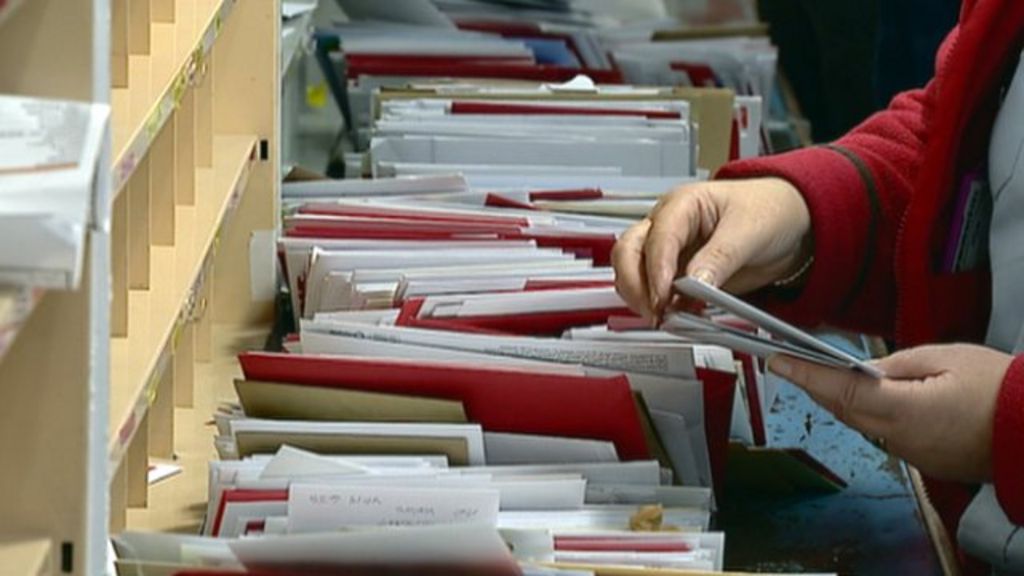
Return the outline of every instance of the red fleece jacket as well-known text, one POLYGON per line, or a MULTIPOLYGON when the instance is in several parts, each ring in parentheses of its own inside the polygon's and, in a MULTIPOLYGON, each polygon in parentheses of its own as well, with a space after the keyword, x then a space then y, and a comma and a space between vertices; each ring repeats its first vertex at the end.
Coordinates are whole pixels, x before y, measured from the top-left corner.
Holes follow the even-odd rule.
MULTIPOLYGON (((1004 81, 1016 69, 1024 38, 1024 3, 1020 0, 964 0, 959 27, 944 41, 937 58, 935 78, 923 89, 898 95, 887 110, 878 113, 832 145, 726 165, 717 175, 721 180, 775 175, 793 183, 802 193, 810 209, 815 242, 815 264, 799 299, 792 302, 773 301, 775 311, 805 325, 827 324, 893 338, 901 348, 937 341, 983 341, 991 309, 991 280, 988 268, 953 274, 941 273, 939 265, 949 233, 956 189, 968 171, 986 167, 988 145, 1004 81)), ((994 442, 994 483, 1002 507, 1014 524, 1024 524, 1024 358, 1018 356, 1004 379, 995 419, 994 442)), ((952 534, 970 495, 963 488, 935 483, 929 489, 952 534)))

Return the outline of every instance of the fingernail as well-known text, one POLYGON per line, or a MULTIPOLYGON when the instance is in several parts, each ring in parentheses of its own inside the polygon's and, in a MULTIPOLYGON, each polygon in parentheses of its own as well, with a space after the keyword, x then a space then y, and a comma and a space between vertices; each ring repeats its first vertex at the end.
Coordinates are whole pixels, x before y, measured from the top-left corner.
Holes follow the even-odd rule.
POLYGON ((649 292, 649 296, 652 314, 653 316, 657 316, 659 314, 661 306, 660 305, 660 298, 655 290, 651 289, 649 292))
POLYGON ((769 358, 768 363, 768 369, 771 371, 784 378, 789 378, 792 373, 792 365, 789 360, 782 356, 776 355, 769 358))
POLYGON ((707 284, 714 285, 714 275, 712 271, 708 269, 700 269, 691 274, 691 277, 707 284))

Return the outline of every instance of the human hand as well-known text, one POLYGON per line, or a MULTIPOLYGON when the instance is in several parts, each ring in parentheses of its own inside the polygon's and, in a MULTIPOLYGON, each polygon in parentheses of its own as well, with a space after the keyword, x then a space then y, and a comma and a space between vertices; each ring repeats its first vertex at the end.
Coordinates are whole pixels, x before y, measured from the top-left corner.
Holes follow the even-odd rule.
POLYGON ((992 474, 992 440, 996 403, 1005 374, 1013 359, 1010 355, 981 346, 958 344, 915 348, 898 353, 875 362, 888 376, 880 381, 858 373, 827 367, 777 355, 769 360, 769 369, 804 389, 817 402, 830 411, 841 421, 870 437, 881 439, 889 452, 903 458, 926 474, 936 478, 969 482, 989 481, 992 474))
POLYGON ((682 186, 663 197, 647 217, 624 233, 616 244, 612 258, 616 273, 616 286, 620 295, 631 308, 650 320, 658 320, 672 299, 671 282, 682 272, 735 293, 749 292, 791 275, 810 257, 812 248, 809 211, 799 191, 787 181, 775 177, 737 181, 717 181, 682 186))

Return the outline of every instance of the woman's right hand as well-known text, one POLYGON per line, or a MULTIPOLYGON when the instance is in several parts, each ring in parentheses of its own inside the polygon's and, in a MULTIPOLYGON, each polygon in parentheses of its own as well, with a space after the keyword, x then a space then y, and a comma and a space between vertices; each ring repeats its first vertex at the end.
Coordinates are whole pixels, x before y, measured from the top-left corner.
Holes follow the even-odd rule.
POLYGON ((652 320, 658 320, 672 300, 672 282, 679 275, 686 274, 735 293, 750 292, 791 276, 800 270, 814 252, 809 211, 799 191, 787 181, 777 178, 706 182, 682 186, 665 195, 646 218, 626 231, 617 242, 612 257, 616 273, 616 287, 620 295, 633 310, 652 320))

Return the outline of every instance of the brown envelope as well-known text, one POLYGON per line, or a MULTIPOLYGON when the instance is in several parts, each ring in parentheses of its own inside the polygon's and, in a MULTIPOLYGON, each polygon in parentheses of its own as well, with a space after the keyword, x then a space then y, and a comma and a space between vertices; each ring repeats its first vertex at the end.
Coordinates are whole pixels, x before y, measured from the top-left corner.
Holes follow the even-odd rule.
POLYGON ((325 455, 445 455, 452 466, 467 466, 469 462, 469 449, 465 438, 336 434, 310 434, 267 432, 240 432, 235 435, 239 458, 243 458, 254 454, 274 454, 283 444, 325 455))
POLYGON ((458 401, 380 393, 366 392, 335 388, 242 380, 235 380, 235 388, 246 415, 255 418, 295 420, 383 422, 468 423, 462 403, 458 401))

